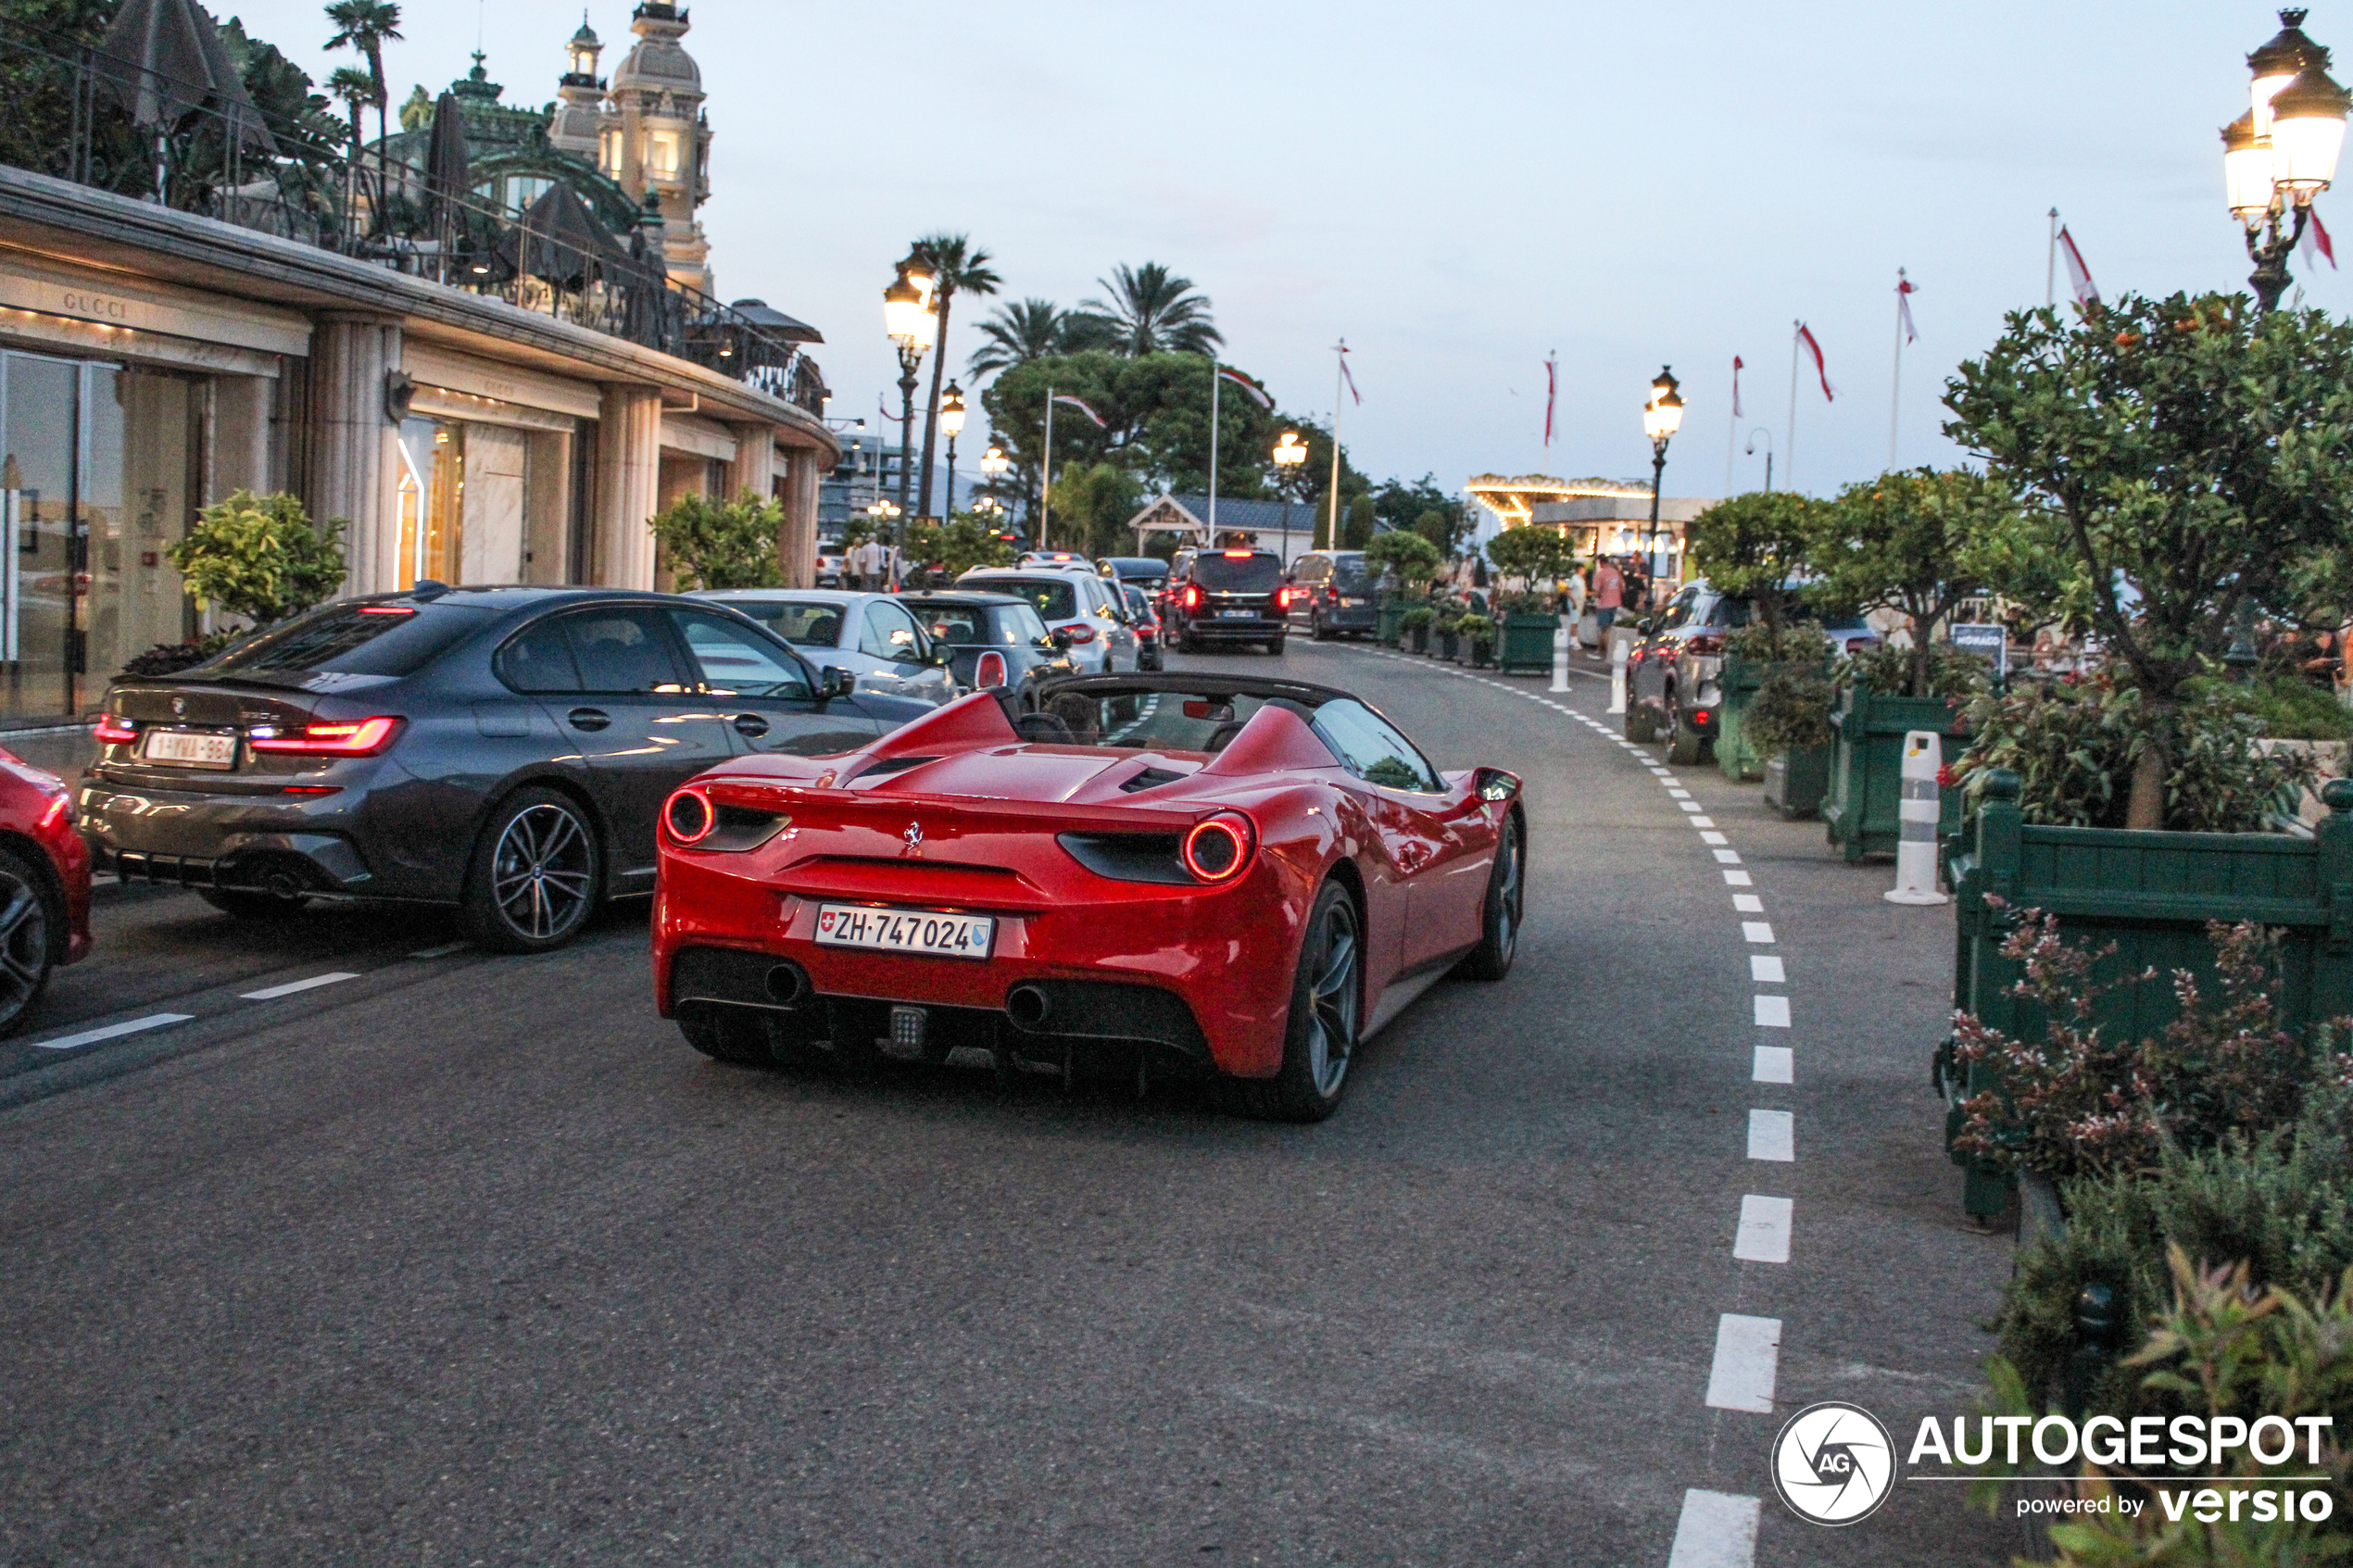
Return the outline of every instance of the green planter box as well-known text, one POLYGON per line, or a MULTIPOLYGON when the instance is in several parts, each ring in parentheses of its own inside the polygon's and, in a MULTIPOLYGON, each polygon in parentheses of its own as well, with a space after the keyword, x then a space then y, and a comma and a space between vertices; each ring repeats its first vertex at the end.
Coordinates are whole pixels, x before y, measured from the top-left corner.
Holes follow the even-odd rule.
POLYGON ((1828 792, 1833 752, 1831 746, 1799 747, 1773 759, 1765 769, 1765 794, 1768 803, 1787 819, 1798 820, 1817 814, 1828 792))
POLYGON ((1715 759, 1721 775, 1733 782, 1749 782, 1764 777, 1764 759, 1748 742, 1744 733, 1744 715, 1771 666, 1752 663, 1737 655, 1726 655, 1718 675, 1718 721, 1714 746, 1715 759))
POLYGON ((1402 634, 1402 621, 1406 607, 1390 596, 1385 596, 1377 608, 1376 641, 1381 646, 1393 648, 1399 646, 1402 634))
MULTIPOLYGON (((1949 763, 1957 753, 1957 714, 1941 698, 1881 697, 1856 687, 1848 687, 1831 719, 1836 732, 1828 797, 1820 809, 1830 841, 1851 862, 1874 854, 1894 855, 1898 844, 1902 743, 1910 730, 1935 731, 1944 737, 1944 759, 1949 763)), ((1941 834, 1958 831, 1959 791, 1943 791, 1941 834)))
POLYGON ((1437 634, 1436 657, 1447 661, 1454 661, 1457 658, 1459 647, 1459 639, 1456 633, 1447 632, 1437 634))
POLYGON ((1468 661, 1471 667, 1481 669, 1494 667, 1494 645, 1489 641, 1480 639, 1468 642, 1468 661))
MULTIPOLYGON (((1999 950, 2019 917, 2030 908, 2057 917, 2067 935, 2118 949, 2095 973, 2100 980, 2155 967, 2155 979, 2103 995, 2094 1022, 2112 1039, 2158 1035, 2178 1015, 2171 972, 2184 968, 2211 985, 2214 954, 2206 923, 2254 920, 2282 929, 2283 1022, 2293 1029, 2353 1011, 2353 781, 2331 781, 2322 791, 2328 812, 2310 839, 2274 834, 2202 834, 2028 825, 2021 821, 2017 775, 1998 770, 1987 776, 1982 805, 1964 822, 1949 867, 1957 919, 1954 1006, 2014 1036, 2039 1037, 2044 1021, 2011 991, 2021 973, 1999 950)), ((1981 1217, 2003 1210, 2008 1183, 1966 1156, 1954 1156, 1965 1172, 1964 1208, 1981 1217)), ((1940 1047, 1934 1073, 1949 1099, 1999 1086, 1998 1076, 1982 1063, 1960 1078, 1947 1047, 1940 1047)), ((1947 1148, 1960 1117, 1948 1112, 1947 1148)))
POLYGON ((1403 633, 1407 646, 1413 653, 1421 654, 1428 652, 1429 634, 1429 628, 1426 624, 1409 629, 1403 633))
POLYGON ((1549 673, 1553 668, 1554 637, 1560 623, 1559 615, 1516 612, 1506 615, 1500 629, 1500 665, 1504 673, 1523 672, 1549 673))

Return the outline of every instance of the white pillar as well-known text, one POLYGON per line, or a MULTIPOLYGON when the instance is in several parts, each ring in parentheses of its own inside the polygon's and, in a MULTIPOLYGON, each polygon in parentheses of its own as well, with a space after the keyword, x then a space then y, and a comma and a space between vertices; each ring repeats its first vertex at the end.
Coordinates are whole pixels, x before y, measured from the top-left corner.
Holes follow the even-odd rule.
POLYGON ((1882 897, 1897 904, 1924 906, 1948 903, 1948 897, 1936 889, 1937 835, 1941 809, 1941 738, 1936 732, 1913 731, 1906 734, 1902 753, 1896 885, 1882 897))
POLYGON ((658 387, 616 383, 604 387, 598 440, 595 549, 591 571, 595 586, 650 589, 654 582, 654 546, 648 523, 659 508, 661 399, 658 387))
POLYGON ((348 567, 344 593, 355 596, 391 590, 397 579, 396 432, 387 413, 386 381, 402 364, 402 329, 396 320, 327 313, 315 322, 308 362, 308 473, 303 489, 306 505, 315 521, 341 517, 349 522, 343 538, 348 567))
POLYGON ((814 585, 818 543, 820 482, 826 469, 822 449, 796 445, 786 450, 789 464, 786 479, 786 515, 781 545, 784 582, 789 587, 807 587, 814 585))

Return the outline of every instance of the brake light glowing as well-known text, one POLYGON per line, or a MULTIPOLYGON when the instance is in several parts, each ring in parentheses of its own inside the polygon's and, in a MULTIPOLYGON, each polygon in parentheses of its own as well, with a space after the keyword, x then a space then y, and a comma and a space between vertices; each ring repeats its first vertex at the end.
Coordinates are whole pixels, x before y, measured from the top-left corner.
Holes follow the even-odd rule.
POLYGON ((1182 842, 1181 856, 1188 872, 1203 883, 1215 884, 1231 881, 1246 868, 1254 846, 1254 830, 1248 819, 1230 812, 1207 819, 1189 829, 1182 842))
POLYGON ((1710 721, 1710 714, 1709 710, 1703 709, 1694 711, 1693 718, 1695 723, 1704 725, 1710 721))
POLYGON ((1293 589, 1288 587, 1276 589, 1273 597, 1275 606, 1277 610, 1288 609, 1292 601, 1293 589))
POLYGON ((1066 629, 1069 641, 1074 646, 1090 643, 1095 639, 1096 633, 1095 629, 1090 625, 1082 623, 1071 626, 1066 629))
POLYGON ((677 791, 665 805, 662 814, 663 822, 672 838, 682 846, 691 846, 708 836, 716 826, 716 812, 707 797, 692 786, 677 791))
POLYGON ((988 651, 981 655, 975 664, 975 684, 976 688, 988 688, 1006 684, 1008 677, 1007 664, 1002 655, 995 651, 988 651))
POLYGON ((1202 602, 1202 594, 1198 584, 1188 583, 1184 588, 1181 596, 1182 607, 1189 611, 1199 609, 1202 602))
POLYGON ((411 607, 390 605, 359 606, 358 613, 371 615, 412 616, 418 611, 411 607))
POLYGON ((133 745, 138 737, 138 731, 132 721, 116 715, 107 714, 101 716, 94 726, 93 736, 101 745, 133 745))
POLYGON ((1327 586, 1325 590, 1325 597, 1327 603, 1336 603, 1340 601, 1340 596, 1336 586, 1327 586))
POLYGON ((1229 549, 1222 552, 1224 558, 1234 559, 1250 559, 1255 552, 1248 549, 1229 549))
POLYGON ((404 721, 398 717, 380 716, 362 720, 312 723, 284 732, 267 725, 249 732, 248 743, 257 753, 355 757, 374 756, 387 749, 404 721))

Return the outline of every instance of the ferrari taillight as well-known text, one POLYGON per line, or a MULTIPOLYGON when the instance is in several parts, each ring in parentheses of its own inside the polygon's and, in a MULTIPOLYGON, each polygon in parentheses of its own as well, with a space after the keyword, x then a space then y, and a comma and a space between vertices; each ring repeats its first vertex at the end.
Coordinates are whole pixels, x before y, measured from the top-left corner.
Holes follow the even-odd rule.
POLYGON ((380 716, 356 721, 316 722, 283 730, 271 726, 256 727, 248 735, 248 744, 257 753, 355 757, 375 756, 388 747, 404 721, 396 717, 380 716))
POLYGON ((1008 678, 1007 663, 1000 653, 992 650, 982 653, 975 663, 975 684, 976 690, 1005 685, 1008 678))
POLYGON ((662 816, 664 825, 673 841, 683 846, 691 846, 709 836, 717 822, 717 814, 709 798, 698 790, 689 787, 674 793, 664 806, 662 816))
POLYGON ((136 726, 129 720, 111 714, 106 714, 101 716, 94 726, 93 736, 100 745, 128 745, 135 743, 138 737, 136 726))
POLYGON ((1221 813, 1198 823, 1183 836, 1180 854, 1187 871, 1202 883, 1221 884, 1233 880, 1247 867, 1255 846, 1255 832, 1249 819, 1237 813, 1221 813))

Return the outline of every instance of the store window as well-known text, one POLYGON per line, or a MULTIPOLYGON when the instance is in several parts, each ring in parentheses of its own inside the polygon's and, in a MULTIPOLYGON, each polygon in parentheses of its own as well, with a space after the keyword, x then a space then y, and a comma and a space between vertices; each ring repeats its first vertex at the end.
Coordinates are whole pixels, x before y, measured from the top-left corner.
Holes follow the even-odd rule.
POLYGON ((399 551, 395 586, 405 590, 426 579, 453 584, 461 581, 466 449, 466 428, 462 423, 412 418, 402 422, 399 444, 403 470, 398 477, 399 551))

